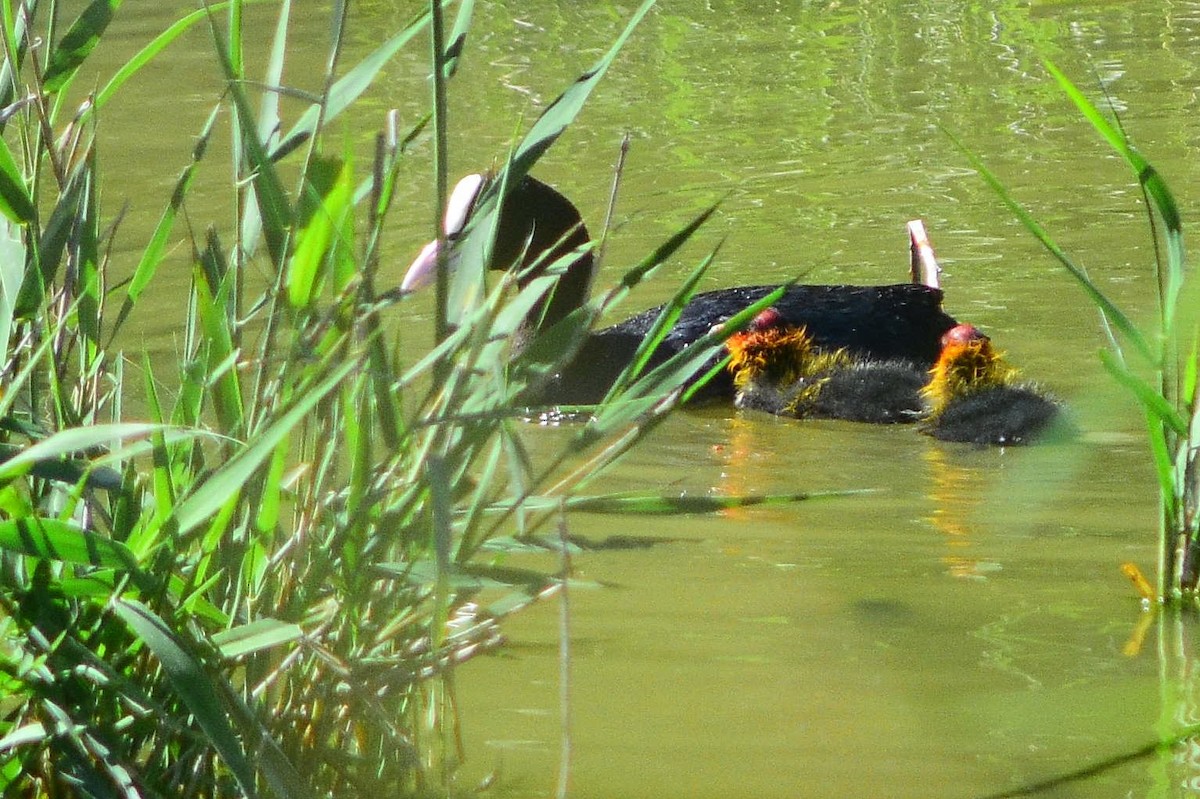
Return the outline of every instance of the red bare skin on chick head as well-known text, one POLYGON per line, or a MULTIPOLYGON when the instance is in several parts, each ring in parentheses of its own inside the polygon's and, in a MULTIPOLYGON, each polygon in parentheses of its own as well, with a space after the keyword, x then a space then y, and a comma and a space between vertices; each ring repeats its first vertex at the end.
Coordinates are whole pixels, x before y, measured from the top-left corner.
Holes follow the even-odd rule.
POLYGON ((945 333, 941 338, 941 345, 944 348, 952 344, 966 344, 976 341, 987 341, 990 339, 980 331, 974 325, 968 324, 958 324, 945 333))

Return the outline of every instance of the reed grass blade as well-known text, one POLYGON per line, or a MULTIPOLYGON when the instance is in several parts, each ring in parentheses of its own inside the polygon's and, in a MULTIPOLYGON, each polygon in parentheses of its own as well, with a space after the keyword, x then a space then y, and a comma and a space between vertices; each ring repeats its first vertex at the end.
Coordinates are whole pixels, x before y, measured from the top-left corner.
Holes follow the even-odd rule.
POLYGON ((147 646, 161 663, 175 690, 186 704, 247 797, 258 796, 256 774, 249 753, 245 750, 226 713, 211 678, 198 659, 188 651, 184 644, 161 619, 140 603, 127 600, 119 600, 114 607, 116 613, 147 646))
POLYGON ((259 433, 252 442, 214 474, 190 496, 182 499, 175 509, 174 520, 180 533, 185 533, 201 524, 230 499, 240 492, 250 477, 273 453, 280 441, 296 427, 321 399, 331 391, 359 365, 351 360, 337 368, 324 380, 309 391, 267 428, 259 433))
POLYGON ((136 568, 136 561, 131 551, 123 544, 95 534, 72 524, 51 519, 26 517, 12 520, 0 521, 0 547, 11 553, 20 553, 31 557, 87 566, 104 567, 128 570, 136 568))
POLYGON ((1167 399, 1161 394, 1160 390, 1134 374, 1110 353, 1102 350, 1100 354, 1101 361, 1115 380, 1132 394, 1142 406, 1150 418, 1162 423, 1175 434, 1186 437, 1188 433, 1188 422, 1177 408, 1173 407, 1167 399))
POLYGON ((1048 251, 1077 281, 1091 300, 1148 363, 1155 364, 1159 359, 1141 331, 1119 307, 1096 286, 1084 270, 1059 247, 1049 234, 1025 208, 1015 200, 1003 185, 986 166, 979 157, 965 147, 960 140, 949 131, 945 131, 975 169, 1009 209, 1048 251))
MULTIPOLYGON (((762 506, 769 506, 858 495, 868 492, 862 490, 842 490, 836 491, 789 493, 788 494, 679 496, 646 494, 616 494, 592 496, 575 496, 563 501, 567 509, 576 512, 631 515, 708 515, 732 509, 762 506)), ((532 507, 548 507, 561 500, 535 498, 530 503, 532 507)))
POLYGON ((269 618, 263 618, 216 633, 212 637, 212 641, 222 656, 231 659, 272 649, 300 641, 304 635, 303 628, 297 624, 269 618))
POLYGON ((207 19, 210 14, 226 9, 229 5, 228 0, 217 2, 207 3, 204 8, 186 14, 155 37, 132 57, 122 65, 96 94, 93 103, 92 113, 106 106, 127 81, 155 59, 165 49, 198 23, 207 19))
POLYGON ((121 0, 93 0, 72 24, 52 52, 43 79, 43 90, 52 95, 64 89, 96 46, 121 4, 121 0))
POLYGON ((1111 124, 1055 64, 1048 60, 1043 60, 1044 65, 1063 91, 1092 126, 1127 163, 1154 206, 1166 228, 1165 236, 1168 248, 1167 271, 1168 280, 1165 287, 1162 305, 1164 312, 1164 328, 1168 331, 1172 330, 1174 314, 1184 277, 1185 255, 1180 212, 1172 193, 1160 174, 1129 142, 1123 130, 1111 124))
MULTIPOLYGON (((340 159, 318 157, 311 162, 305 176, 305 189, 300 208, 299 229, 287 272, 285 283, 291 305, 296 308, 308 308, 315 302, 328 269, 331 252, 340 240, 346 220, 351 212, 352 179, 349 165, 340 159)), ((336 294, 345 289, 347 280, 344 276, 339 280, 334 272, 331 289, 336 294)))
POLYGON ((398 33, 388 39, 334 83, 326 94, 324 108, 312 107, 305 111, 272 152, 272 158, 276 158, 283 152, 289 151, 295 147, 297 141, 307 139, 318 132, 318 123, 327 125, 348 109, 375 81, 381 71, 395 55, 413 40, 428 25, 429 17, 427 10, 398 33))
POLYGON ((113 326, 113 335, 122 327, 129 314, 153 279, 164 257, 176 219, 193 185, 197 168, 206 155, 208 145, 221 111, 219 104, 210 113, 193 147, 191 160, 183 170, 176 182, 169 202, 163 212, 147 245, 144 249, 127 287, 120 311, 113 326))
POLYGON ((457 70, 459 61, 465 51, 467 35, 469 31, 475 6, 474 0, 461 0, 454 26, 446 42, 444 61, 446 78, 452 77, 457 70))
POLYGON ((588 97, 605 74, 638 25, 655 4, 655 0, 646 0, 633 14, 622 33, 618 35, 607 52, 570 87, 555 99, 541 115, 514 151, 509 171, 519 177, 527 173, 532 166, 578 115, 588 97))
POLYGON ((36 217, 36 210, 22 174, 6 142, 0 137, 0 212, 12 222, 18 224, 32 222, 36 217))

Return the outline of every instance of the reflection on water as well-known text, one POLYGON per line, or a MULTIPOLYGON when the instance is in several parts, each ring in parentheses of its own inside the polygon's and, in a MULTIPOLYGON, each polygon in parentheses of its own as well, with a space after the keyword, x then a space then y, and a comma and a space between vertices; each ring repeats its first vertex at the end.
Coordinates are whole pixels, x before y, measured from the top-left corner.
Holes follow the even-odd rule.
POLYGON ((930 474, 930 489, 931 511, 927 520, 935 529, 944 534, 947 552, 943 559, 950 575, 957 577, 983 577, 992 565, 979 561, 971 540, 972 516, 980 504, 979 494, 983 488, 982 483, 986 478, 977 469, 957 468, 948 461, 944 447, 933 447, 924 454, 930 474))
MULTIPOLYGON (((1041 73, 1040 57, 1052 56, 1095 97, 1101 80, 1131 134, 1173 184, 1187 220, 1198 217, 1200 3, 829 1, 676 0, 657 9, 636 34, 580 118, 539 169, 578 202, 593 230, 605 214, 610 166, 623 133, 634 133, 601 287, 707 205, 722 199, 719 218, 685 257, 629 300, 628 313, 664 301, 703 251, 726 239, 705 287, 804 278, 812 282, 892 282, 906 275, 905 220, 923 216, 944 267, 948 311, 992 334, 1011 359, 1069 403, 1082 436, 1070 444, 1001 451, 940 444, 901 426, 866 428, 704 409, 681 414, 595 487, 687 493, 787 493, 868 489, 869 493, 731 511, 714 518, 572 517, 572 532, 602 538, 618 533, 674 539, 652 549, 585 553, 574 563, 580 577, 606 587, 572 593, 574 796, 971 796, 1019 785, 1135 748, 1196 718, 1193 621, 1150 624, 1117 567, 1128 560, 1153 569, 1154 485, 1138 415, 1099 369, 1097 321, 1077 288, 1016 225, 938 127, 950 129, 987 162, 1136 318, 1150 313, 1149 248, 1130 178, 1041 73)), ((517 118, 529 119, 607 45, 627 11, 610 3, 480 3, 464 67, 451 86, 453 172, 475 171, 505 152, 517 118)), ((463 669, 457 681, 471 779, 498 767, 502 795, 547 796, 553 789, 559 741, 555 609, 546 604, 520 615, 506 628, 513 646, 463 669)), ((160 67, 137 77, 120 102, 137 105, 137 115, 115 106, 98 131, 110 174, 121 174, 133 202, 118 247, 145 240, 171 192, 169 163, 183 165, 220 85, 179 93, 179 72, 213 74, 204 35, 160 67)), ((386 107, 417 120, 428 98, 422 48, 401 55, 347 127, 349 143, 366 153, 386 107)), ((1055 796, 1181 795, 1197 782, 1192 749, 1129 764, 1055 796)), ((398 191, 393 276, 430 234, 428 145, 419 142, 398 191)), ((410 16, 407 2, 355 4, 353 62, 410 16)), ((172 12, 164 5, 122 17, 127 58, 172 12)), ((172 352, 172 314, 134 319, 152 353, 172 352)), ((321 12, 295 22, 296 41, 322 41, 327 27, 321 12)), ((197 228, 226 221, 198 192, 188 211, 197 228)), ((288 79, 303 85, 305 57, 323 58, 319 48, 300 48, 288 79)), ((420 300, 398 309, 413 326, 429 318, 420 300)), ((155 286, 172 307, 182 284, 155 286)))

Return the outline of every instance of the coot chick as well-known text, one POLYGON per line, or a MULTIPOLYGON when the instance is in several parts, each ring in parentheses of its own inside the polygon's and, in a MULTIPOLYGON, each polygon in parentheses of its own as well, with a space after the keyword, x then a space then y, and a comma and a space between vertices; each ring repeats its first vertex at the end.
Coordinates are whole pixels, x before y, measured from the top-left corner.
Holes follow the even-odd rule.
POLYGON ((937 439, 986 445, 1016 445, 1030 443, 1062 424, 1061 406, 1034 385, 1020 380, 1018 371, 1007 365, 991 345, 991 340, 972 325, 964 324, 954 327, 942 337, 943 351, 931 373, 930 383, 921 391, 927 408, 919 430, 937 439))
POLYGON ((926 369, 906 360, 879 360, 854 358, 845 348, 830 351, 817 346, 804 328, 788 324, 775 308, 769 308, 758 315, 747 330, 732 335, 727 341, 730 358, 729 369, 736 392, 735 403, 738 407, 803 418, 822 418, 881 424, 914 422, 923 410, 922 391, 928 377, 926 369))
MULTIPOLYGON (((826 351, 844 349, 855 358, 910 361, 924 367, 932 365, 941 350, 940 337, 957 322, 942 310, 942 290, 917 283, 874 286, 830 285, 794 285, 773 304, 785 323, 804 329, 814 345, 826 351)), ((492 269, 518 268, 518 285, 525 286, 552 264, 574 252, 575 260, 559 279, 552 294, 530 312, 526 323, 535 332, 544 331, 587 301, 596 261, 587 245, 590 237, 577 209, 564 195, 530 175, 511 182, 503 201, 490 263, 492 269)), ((638 314, 621 323, 589 334, 571 362, 533 397, 525 398, 533 404, 588 404, 600 401, 630 360, 662 310, 662 305, 638 314)), ((647 367, 654 368, 699 339, 714 326, 771 293, 777 286, 757 285, 714 290, 695 295, 653 355, 647 367)), ((444 225, 451 243, 463 232, 490 178, 473 174, 461 180, 450 197, 444 225)), ((411 291, 433 280, 438 250, 431 242, 411 265, 400 288, 411 291)), ((693 397, 697 399, 731 399, 735 393, 730 373, 721 371, 693 397)))

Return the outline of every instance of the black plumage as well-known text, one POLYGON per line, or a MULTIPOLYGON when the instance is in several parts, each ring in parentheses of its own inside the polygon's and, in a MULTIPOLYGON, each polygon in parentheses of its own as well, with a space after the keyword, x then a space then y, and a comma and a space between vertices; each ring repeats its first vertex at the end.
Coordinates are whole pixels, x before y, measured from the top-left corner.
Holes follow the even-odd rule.
MULTIPOLYGON (((826 349, 844 349, 856 357, 882 361, 903 360, 928 369, 940 352, 940 337, 957 322, 943 311, 941 290, 914 283, 874 286, 836 285, 797 285, 789 287, 773 306, 787 324, 805 327, 815 344, 826 349)), ((563 194, 528 175, 512 186, 501 208, 491 268, 504 270, 516 264, 525 285, 540 272, 534 264, 547 266, 589 240, 578 210, 563 194)), ((536 404, 587 404, 599 401, 629 362, 661 312, 661 306, 638 313, 625 321, 589 334, 570 363, 526 399, 536 404)), ((766 296, 777 287, 757 285, 726 288, 696 294, 650 359, 650 368, 662 363, 708 333, 712 327, 766 296)), ((596 264, 591 252, 583 253, 560 278, 552 296, 528 316, 534 330, 545 330, 585 303, 596 264)), ((435 253, 430 244, 410 269, 402 288, 409 290, 428 281, 435 253)), ((734 387, 729 374, 719 373, 695 395, 697 399, 733 399, 734 387)), ((447 232, 452 239, 469 217, 473 197, 460 209, 447 209, 447 232)), ((486 179, 470 175, 460 185, 470 182, 476 196, 486 187, 486 179)))

